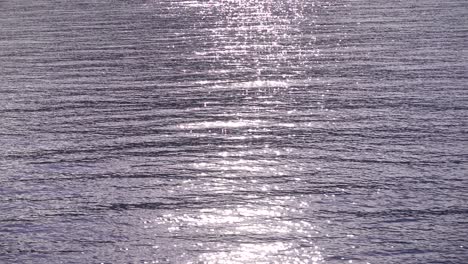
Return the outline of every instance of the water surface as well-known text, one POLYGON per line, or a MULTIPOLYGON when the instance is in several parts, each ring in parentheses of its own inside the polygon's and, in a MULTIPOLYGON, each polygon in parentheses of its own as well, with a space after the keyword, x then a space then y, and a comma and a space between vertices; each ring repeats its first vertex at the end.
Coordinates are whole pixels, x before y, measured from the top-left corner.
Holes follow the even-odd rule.
POLYGON ((355 1, 254 0, 184 1, 175 0, 35 1, 0 1, 0 262, 9 263, 382 263, 465 263, 468 258, 468 186, 467 173, 468 125, 467 62, 468 2, 461 0, 355 1))

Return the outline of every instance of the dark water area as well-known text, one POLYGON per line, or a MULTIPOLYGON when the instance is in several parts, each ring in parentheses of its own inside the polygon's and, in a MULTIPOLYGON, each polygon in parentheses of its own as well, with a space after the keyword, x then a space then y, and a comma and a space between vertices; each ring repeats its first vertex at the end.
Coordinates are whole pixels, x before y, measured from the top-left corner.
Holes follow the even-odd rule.
POLYGON ((291 0, 200 0, 186 1, 172 0, 122 1, 118 0, 50 1, 2 0, 0 10, 0 263, 447 263, 468 264, 468 89, 468 2, 464 0, 353 1, 291 0))

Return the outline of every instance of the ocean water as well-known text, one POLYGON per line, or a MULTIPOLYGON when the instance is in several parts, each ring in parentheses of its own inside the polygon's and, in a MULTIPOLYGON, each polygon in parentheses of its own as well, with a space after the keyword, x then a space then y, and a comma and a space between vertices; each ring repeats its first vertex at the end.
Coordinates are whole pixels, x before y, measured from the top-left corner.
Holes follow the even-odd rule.
POLYGON ((311 0, 170 0, 103 1, 3 0, 0 4, 0 263, 384 263, 468 263, 468 89, 468 2, 463 0, 339 0, 333 1, 311 0))

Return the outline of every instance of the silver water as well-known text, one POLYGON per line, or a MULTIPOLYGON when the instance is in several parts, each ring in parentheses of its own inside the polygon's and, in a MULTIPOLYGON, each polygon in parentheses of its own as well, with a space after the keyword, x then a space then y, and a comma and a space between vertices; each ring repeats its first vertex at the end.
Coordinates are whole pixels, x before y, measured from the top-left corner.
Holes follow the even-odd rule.
POLYGON ((467 177, 468 143, 467 45, 468 41, 468 3, 463 0, 374 0, 308 0, 191 0, 102 1, 0 0, 0 263, 468 263, 468 181, 467 177))

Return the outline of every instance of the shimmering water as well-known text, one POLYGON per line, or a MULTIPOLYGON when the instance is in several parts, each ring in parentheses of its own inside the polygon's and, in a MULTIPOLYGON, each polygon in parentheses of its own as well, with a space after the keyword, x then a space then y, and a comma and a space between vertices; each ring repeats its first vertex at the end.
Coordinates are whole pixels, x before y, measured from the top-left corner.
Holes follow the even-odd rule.
POLYGON ((323 1, 319 0, 192 0, 103 1, 2 0, 0 6, 0 263, 457 263, 468 263, 468 182, 467 175, 468 145, 468 101, 467 84, 468 2, 464 0, 352 0, 323 1))

